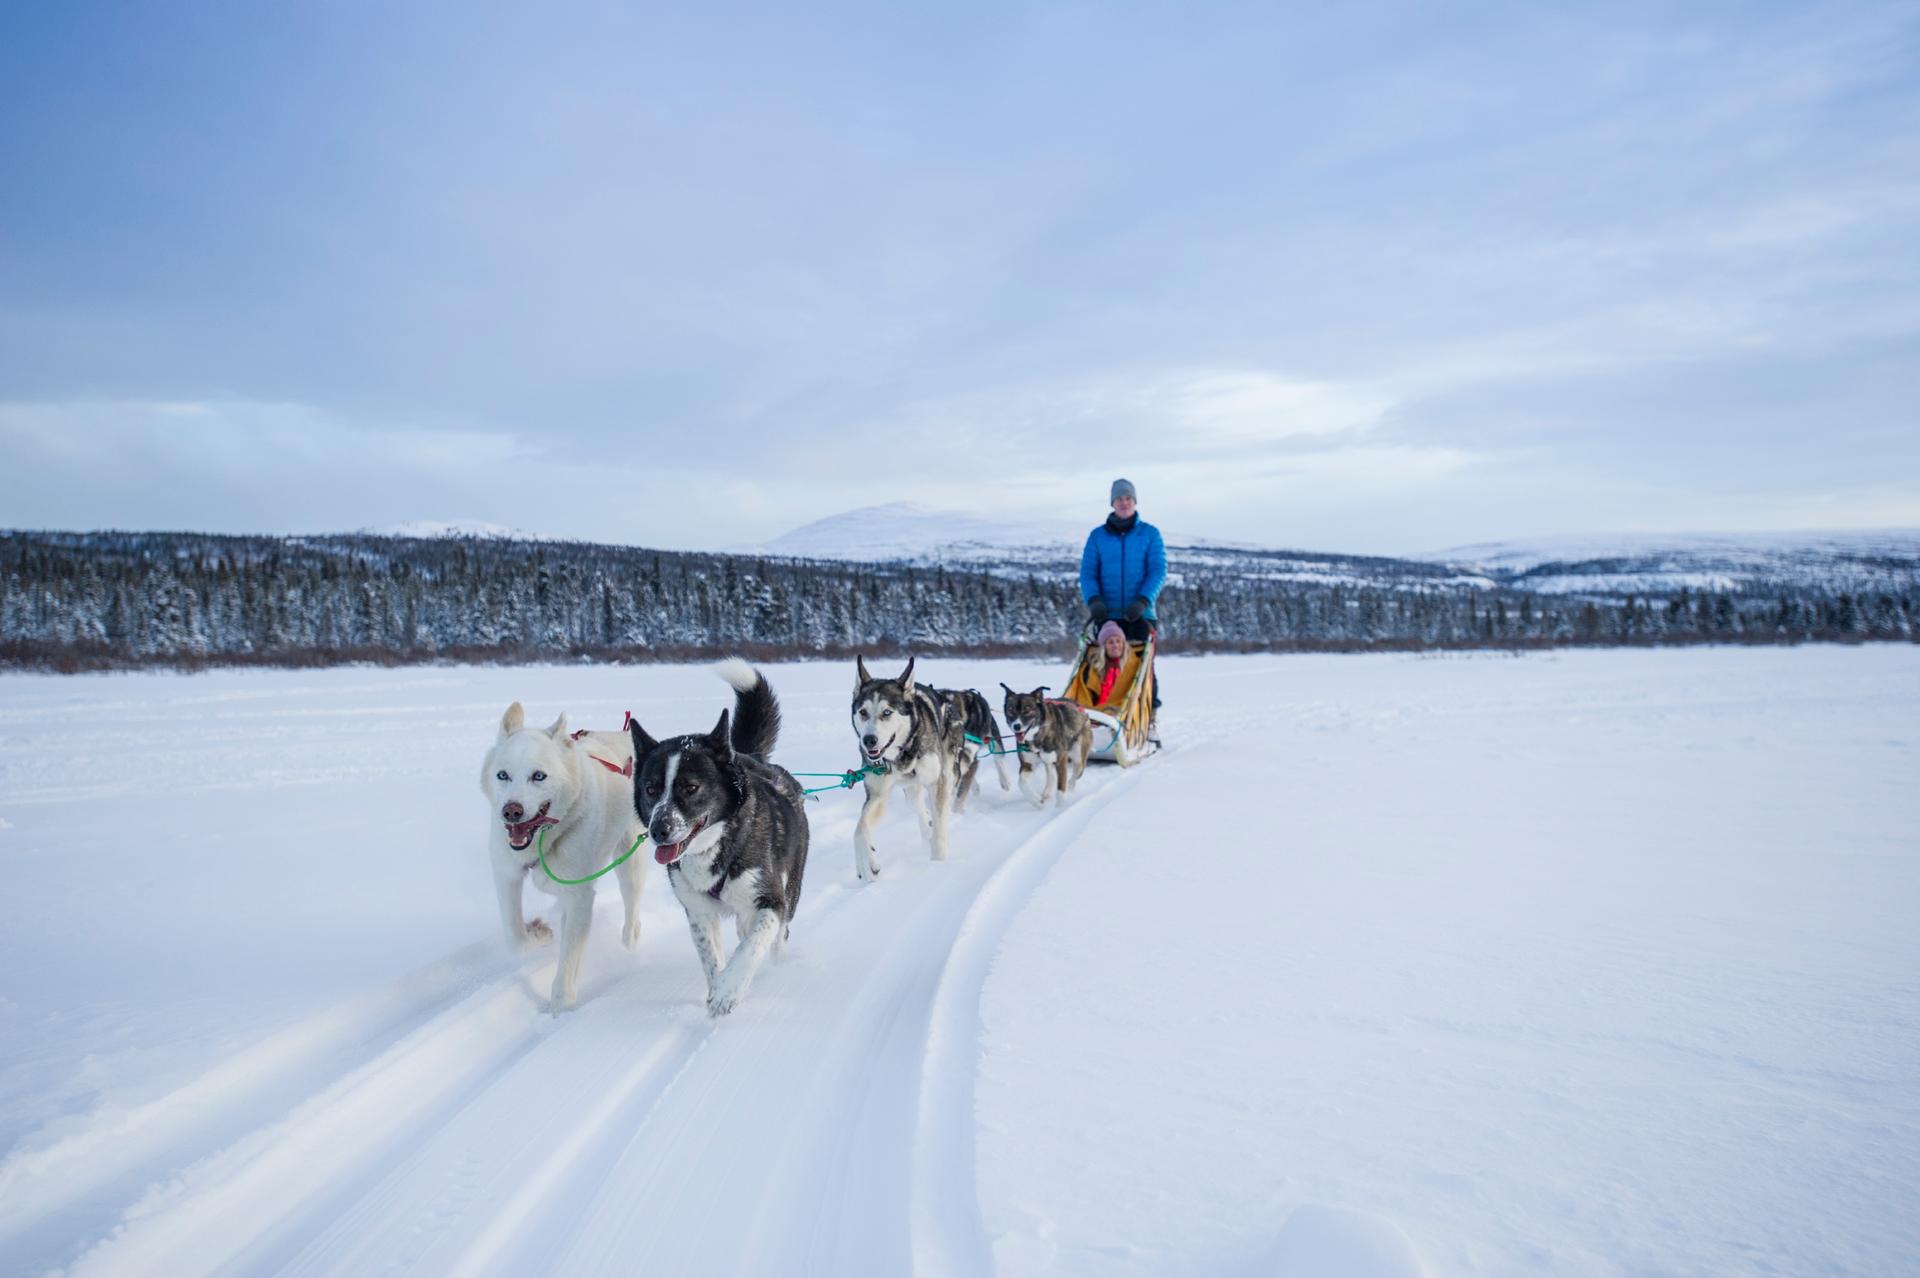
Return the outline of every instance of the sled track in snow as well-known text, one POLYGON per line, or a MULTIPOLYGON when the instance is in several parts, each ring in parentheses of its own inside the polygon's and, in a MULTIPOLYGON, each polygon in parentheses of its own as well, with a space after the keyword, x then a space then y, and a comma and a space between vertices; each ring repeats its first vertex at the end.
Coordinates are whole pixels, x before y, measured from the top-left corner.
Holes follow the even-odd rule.
POLYGON ((66 1246, 92 1238, 69 1274, 271 1272, 292 1274, 721 1271, 981 1273, 991 1266, 973 1185, 973 1079, 981 992, 992 953, 1033 890, 1098 812, 1139 780, 1133 772, 1093 774, 1066 808, 1037 812, 1016 794, 955 821, 955 858, 936 865, 896 825, 883 848, 885 876, 862 889, 843 881, 851 814, 818 822, 815 874, 827 871, 796 920, 790 957, 769 965, 745 1005, 722 1022, 705 1017, 698 972, 681 928, 648 926, 639 969, 588 982, 580 1009, 556 1020, 538 1012, 551 958, 506 973, 476 944, 389 990, 300 1023, 228 1059, 200 1080, 128 1115, 101 1115, 78 1134, 4 1168, 24 1194, 0 1213, 0 1238, 63 1228, 66 1246), (46 1214, 80 1202, 64 1221, 46 1214))
MULTIPOLYGON (((583 1232, 560 1260, 559 1272, 581 1274, 647 1268, 669 1271, 847 1273, 984 1272, 985 1245, 973 1184, 971 1075, 980 989, 993 948, 1031 890, 1094 813, 1138 777, 1119 773, 1083 792, 1064 810, 1007 812, 1032 832, 999 857, 963 849, 947 864, 924 867, 932 882, 911 901, 890 900, 893 866, 921 852, 892 848, 878 883, 849 893, 890 924, 856 963, 834 970, 826 996, 840 1001, 840 1015, 795 1072, 790 1102, 767 1110, 779 1122, 766 1143, 740 1142, 757 1160, 722 1183, 675 1184, 675 1170, 640 1149, 697 1147, 713 1120, 705 1105, 662 1105, 634 1138, 635 1152, 603 1187, 592 1212, 615 1222, 613 1229, 583 1232), (650 1220, 619 1212, 619 1203, 668 1202, 671 1213, 710 1214, 720 1227, 689 1248, 684 1233, 659 1234, 650 1220), (964 1075, 964 1090, 949 1087, 955 1075, 964 1075), (728 1221, 748 1231, 727 1235, 728 1221)), ((792 1039, 768 1034, 744 1051, 716 1036, 703 1063, 715 1101, 776 1069, 792 1039)), ((797 999, 767 1011, 787 1025, 805 1014, 797 999)))
POLYGON ((929 1275, 978 1275, 992 1272, 991 1253, 980 1216, 975 1175, 974 1122, 975 1065, 981 1031, 980 1002, 992 957, 1033 891, 1095 815, 1138 780, 1139 773, 1120 773, 1064 811, 1004 859, 970 902, 950 948, 931 1001, 916 1123, 912 1183, 913 1273, 929 1275))
POLYGON ((258 1128, 259 1115, 286 1111, 467 1002, 478 990, 519 980, 496 975, 507 961, 493 943, 474 943, 401 980, 278 1030, 219 1062, 196 1080, 143 1104, 109 1109, 90 1116, 79 1128, 44 1146, 13 1151, 0 1165, 0 1247, 40 1251, 33 1243, 50 1221, 67 1215, 77 1222, 89 1218, 86 1199, 127 1202, 258 1128))

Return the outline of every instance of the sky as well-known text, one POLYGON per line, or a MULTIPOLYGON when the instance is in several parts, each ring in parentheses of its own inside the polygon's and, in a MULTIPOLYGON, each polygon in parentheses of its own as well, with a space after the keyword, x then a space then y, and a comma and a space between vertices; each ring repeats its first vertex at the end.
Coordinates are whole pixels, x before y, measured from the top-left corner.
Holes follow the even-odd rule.
POLYGON ((1920 4, 1192 5, 961 5, 649 6, 441 4, 11 4, 0 19, 0 527, 316 532, 449 519, 661 548, 746 545, 848 509, 900 501, 1012 519, 1102 517, 1111 478, 1126 475, 1165 534, 1375 554, 1552 533, 1920 526, 1920 4))

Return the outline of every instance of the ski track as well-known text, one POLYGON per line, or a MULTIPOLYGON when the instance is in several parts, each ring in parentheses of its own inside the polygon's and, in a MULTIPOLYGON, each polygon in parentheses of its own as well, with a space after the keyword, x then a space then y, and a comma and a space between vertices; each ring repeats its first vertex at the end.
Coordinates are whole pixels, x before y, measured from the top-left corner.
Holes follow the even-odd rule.
POLYGON ((1141 774, 1130 772, 1118 776, 1065 811, 1001 862, 971 901, 948 952, 931 998, 919 1092, 910 1207, 914 1243, 912 1271, 917 1274, 970 1275, 992 1272, 991 1250, 982 1224, 975 1178, 974 1081, 981 1030, 979 1003, 994 953, 1033 890, 1098 813, 1133 785, 1141 774))
MULTIPOLYGON (((972 1094, 980 993, 994 948, 1029 893, 1095 815, 1141 775, 1093 768, 1065 807, 1036 812, 1018 790, 982 789, 956 822, 952 860, 928 863, 909 804, 899 802, 881 829, 882 879, 858 889, 847 872, 857 795, 814 813, 813 873, 787 955, 772 961, 732 1017, 712 1022, 684 928, 649 926, 636 968, 596 984, 591 957, 581 1007, 557 1020, 540 1012, 552 951, 501 974, 510 960, 483 941, 390 987, 278 1031, 169 1095, 125 1111, 98 1114, 77 1133, 0 1163, 0 1241, 88 1238, 69 1275, 260 1273, 564 1273, 757 1270, 773 1260, 788 1272, 985 1272, 990 1266, 972 1179, 972 1094), (115 1221, 64 1208, 130 1200, 115 1221)), ((603 899, 595 930, 616 928, 617 901, 603 899)))
MULTIPOLYGON (((923 1163, 915 1147, 929 1051, 954 949, 983 894, 992 894, 1007 866, 1031 861, 1041 874, 1052 859, 1038 853, 1064 846, 1061 830, 1133 778, 1098 773, 1065 809, 1038 814, 1016 790, 1002 802, 1016 817, 993 822, 1029 831, 1014 847, 997 855, 969 839, 945 865, 924 865, 901 890, 902 868, 925 856, 903 820, 882 845, 882 877, 874 887, 850 892, 858 905, 831 935, 809 933, 810 952, 841 960, 811 973, 813 987, 761 1006, 767 1030, 749 1035, 720 1026, 683 1088, 669 1095, 632 1134, 618 1164, 581 1215, 606 1225, 577 1232, 552 1266, 555 1273, 683 1272, 906 1273, 923 1247, 914 1234, 933 1223, 910 1213, 923 1163), (726 1169, 724 1180, 689 1174, 671 1158, 692 1148, 696 1167, 726 1169)), ((981 1229, 968 1162, 965 1192, 934 1208, 942 1231, 978 1239, 981 1229)), ((964 1096, 938 1101, 971 1112, 970 1081, 964 1096)), ((996 900, 991 912, 1010 918, 1018 902, 996 900)), ((845 857, 851 820, 845 838, 826 846, 845 857)))
POLYGON ((285 1109, 387 1049, 470 994, 508 959, 489 943, 475 943, 401 981, 284 1028, 230 1056, 191 1083, 147 1103, 96 1113, 78 1130, 43 1147, 12 1151, 0 1164, 0 1245, 36 1251, 35 1236, 84 1216, 81 1201, 96 1195, 125 1202, 172 1169, 191 1164, 245 1134, 254 1116, 285 1109))

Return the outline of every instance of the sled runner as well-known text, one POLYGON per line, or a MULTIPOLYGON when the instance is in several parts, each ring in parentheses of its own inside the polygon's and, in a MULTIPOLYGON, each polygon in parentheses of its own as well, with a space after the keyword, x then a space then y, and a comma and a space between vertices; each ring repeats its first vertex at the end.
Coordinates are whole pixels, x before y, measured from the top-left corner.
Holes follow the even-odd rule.
POLYGON ((1098 646, 1091 640, 1085 643, 1068 681, 1064 698, 1085 707, 1094 729, 1094 745, 1089 759, 1129 766, 1143 759, 1157 747, 1152 739, 1155 640, 1151 634, 1146 641, 1131 643, 1122 674, 1124 693, 1117 686, 1106 705, 1099 703, 1100 678, 1092 661, 1098 646))

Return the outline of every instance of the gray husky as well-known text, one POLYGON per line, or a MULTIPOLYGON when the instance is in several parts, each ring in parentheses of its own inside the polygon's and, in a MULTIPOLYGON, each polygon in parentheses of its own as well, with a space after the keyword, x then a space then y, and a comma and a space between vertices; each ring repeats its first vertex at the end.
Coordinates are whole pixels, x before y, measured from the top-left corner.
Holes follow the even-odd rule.
POLYGON ((1027 693, 1017 693, 1003 682, 1004 711, 1021 747, 1019 755, 1022 789, 1041 807, 1052 792, 1060 805, 1084 771, 1092 746, 1092 726, 1086 712, 1079 704, 1046 697, 1044 686, 1027 693))
POLYGON ((667 867, 671 888, 683 906, 707 980, 709 1014, 728 1014, 744 995, 768 952, 784 943, 801 891, 809 834, 801 787, 787 771, 767 761, 781 726, 778 704, 765 677, 735 658, 714 668, 736 691, 733 715, 723 710, 712 732, 655 741, 636 720, 629 724, 635 759, 633 804, 654 845, 654 860, 667 867), (722 962, 720 921, 730 914, 739 940, 731 957, 722 962))
POLYGON ((980 759, 989 755, 993 757, 1002 791, 1011 789, 1012 780, 1007 759, 1010 752, 999 749, 1000 728, 989 701, 982 693, 973 689, 935 689, 928 690, 962 720, 964 742, 961 769, 953 806, 954 813, 964 813, 967 801, 974 788, 980 759))
POLYGON ((879 874, 872 831, 885 812, 887 798, 896 786, 907 786, 918 807, 924 838, 933 860, 945 860, 948 853, 948 824, 962 757, 967 753, 962 719, 926 687, 914 684, 912 658, 897 679, 875 679, 857 656, 857 680, 851 708, 852 725, 860 744, 863 765, 885 764, 885 771, 865 778, 865 802, 856 827, 854 856, 856 875, 863 882, 879 874))

